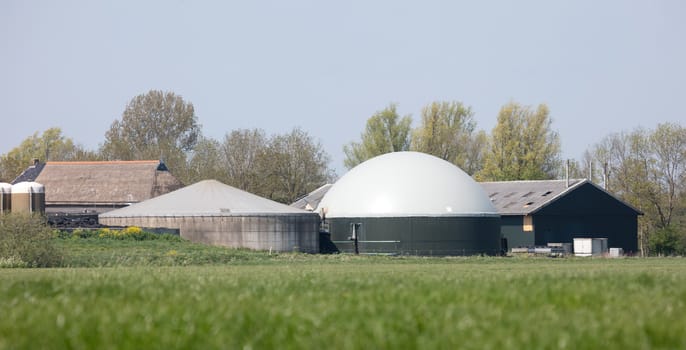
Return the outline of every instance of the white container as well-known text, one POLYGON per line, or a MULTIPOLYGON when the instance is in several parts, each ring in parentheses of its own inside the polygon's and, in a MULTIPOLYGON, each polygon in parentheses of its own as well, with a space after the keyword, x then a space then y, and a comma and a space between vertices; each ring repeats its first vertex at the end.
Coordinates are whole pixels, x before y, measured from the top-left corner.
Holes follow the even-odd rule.
POLYGON ((612 247, 614 248, 609 248, 609 256, 614 258, 621 257, 624 255, 623 250, 623 248, 616 248, 612 247))
POLYGON ((600 256, 607 253, 607 238, 574 238, 574 252, 575 256, 600 256))

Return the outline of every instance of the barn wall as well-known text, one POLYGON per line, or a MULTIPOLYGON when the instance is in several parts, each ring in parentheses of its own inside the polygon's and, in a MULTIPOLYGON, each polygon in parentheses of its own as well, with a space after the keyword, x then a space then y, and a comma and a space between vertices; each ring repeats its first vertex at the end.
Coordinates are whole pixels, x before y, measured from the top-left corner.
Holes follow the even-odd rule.
POLYGON ((550 242, 565 242, 572 243, 574 238, 608 238, 608 247, 622 247, 626 253, 634 253, 638 251, 637 228, 637 216, 597 215, 590 213, 582 216, 576 215, 538 215, 534 216, 534 224, 536 228, 536 245, 545 245, 550 242))
POLYGON ((358 246, 361 253, 405 254, 414 255, 467 255, 484 254, 495 255, 500 253, 500 217, 404 217, 382 218, 356 218, 328 218, 331 239, 341 252, 354 252, 354 243, 348 239, 351 235, 351 223, 361 223, 358 235, 358 246))
POLYGON ((299 251, 311 253, 317 253, 319 249, 319 217, 316 213, 306 215, 256 216, 199 216, 177 217, 158 217, 100 218, 101 224, 116 226, 131 226, 169 228, 179 228, 181 236, 194 242, 211 244, 237 248, 246 248, 258 250, 290 251, 299 251))
POLYGON ((518 247, 527 247, 535 245, 535 232, 527 232, 523 231, 523 216, 501 216, 501 233, 503 237, 507 239, 508 250, 518 247))
POLYGON ((628 253, 637 252, 638 239, 637 234, 637 220, 638 212, 601 190, 590 184, 586 184, 550 204, 533 215, 536 234, 536 245, 544 245, 550 242, 572 242, 574 238, 582 237, 595 238, 608 238, 608 247, 621 247, 628 253))

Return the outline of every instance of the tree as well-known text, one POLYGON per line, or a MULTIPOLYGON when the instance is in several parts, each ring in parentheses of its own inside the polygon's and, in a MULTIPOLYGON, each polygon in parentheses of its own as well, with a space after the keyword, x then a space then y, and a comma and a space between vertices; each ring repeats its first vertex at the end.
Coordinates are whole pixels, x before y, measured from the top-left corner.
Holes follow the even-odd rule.
POLYGON ((686 192, 686 128, 676 124, 667 123, 658 125, 655 130, 636 129, 630 133, 625 132, 612 134, 606 137, 589 151, 592 166, 602 171, 602 176, 598 177, 603 186, 645 213, 644 217, 639 220, 639 246, 644 255, 655 253, 657 248, 661 253, 669 252, 675 234, 683 240, 686 236, 685 218, 686 210, 686 202, 684 198, 686 192))
POLYGON ((409 150, 410 142, 411 118, 409 115, 401 118, 397 112, 395 104, 390 104, 386 109, 377 112, 367 120, 365 131, 361 135, 361 142, 352 142, 344 147, 345 158, 344 165, 349 169, 369 159, 379 155, 392 152, 405 151, 409 150))
POLYGON ((146 94, 142 94, 133 98, 126 107, 120 120, 115 120, 106 134, 104 143, 101 148, 102 155, 107 159, 131 160, 152 159, 162 159, 174 172, 183 173, 186 163, 187 153, 192 151, 200 136, 200 128, 192 104, 184 101, 182 97, 170 92, 151 90, 146 94))
POLYGON ((202 180, 211 179, 226 182, 223 178, 221 162, 222 162, 220 148, 221 150, 221 144, 217 141, 211 138, 201 137, 195 146, 189 161, 187 169, 188 174, 184 177, 188 178, 188 183, 194 183, 202 180))
POLYGON ((478 180, 487 181, 532 180, 554 178, 558 172, 561 164, 560 159, 560 140, 557 132, 551 129, 552 122, 549 116, 549 111, 546 105, 542 104, 534 111, 529 107, 520 105, 516 103, 509 103, 501 108, 497 123, 492 132, 489 144, 489 148, 484 160, 484 167, 477 176, 478 180))
POLYGON ((262 164, 261 159, 266 155, 268 144, 268 139, 262 129, 244 130, 236 130, 226 134, 220 148, 221 159, 223 164, 222 169, 226 183, 249 192, 256 193, 260 192, 260 189, 262 177, 259 173, 259 167, 266 164, 262 164))
POLYGON ((332 180, 334 175, 328 167, 330 159, 320 143, 315 141, 311 135, 296 127, 290 133, 283 135, 277 135, 272 137, 266 150, 259 162, 260 177, 265 181, 260 187, 260 194, 273 200, 285 203, 291 203, 320 186, 332 180))
POLYGON ((488 145, 488 136, 485 131, 480 130, 476 133, 471 135, 470 140, 467 144, 465 162, 462 169, 470 175, 474 175, 478 173, 483 169, 485 156, 488 145))
POLYGON ((10 182, 22 173, 27 167, 33 163, 33 159, 38 159, 44 161, 63 161, 92 160, 97 159, 97 153, 84 149, 81 145, 76 145, 72 139, 64 136, 60 128, 54 127, 44 131, 42 134, 36 133, 22 141, 21 144, 0 157, 0 178, 4 181, 10 182))
POLYGON ((433 155, 456 165, 464 170, 469 166, 469 170, 479 167, 476 164, 481 153, 472 148, 471 142, 480 142, 482 139, 476 139, 473 134, 476 126, 471 109, 460 102, 434 102, 422 108, 422 124, 413 132, 412 145, 413 150, 433 155), (470 159, 475 156, 477 159, 470 159))

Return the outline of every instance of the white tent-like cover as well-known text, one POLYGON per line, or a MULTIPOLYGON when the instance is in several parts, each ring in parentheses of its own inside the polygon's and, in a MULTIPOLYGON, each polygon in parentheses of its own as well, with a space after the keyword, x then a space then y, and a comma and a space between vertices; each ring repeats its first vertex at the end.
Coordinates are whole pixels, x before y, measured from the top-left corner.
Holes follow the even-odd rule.
POLYGON ((182 237, 198 242, 262 250, 318 252, 319 215, 273 201, 224 184, 215 180, 205 180, 169 193, 130 206, 101 214, 99 218, 101 224, 113 226, 138 226, 148 228, 169 228, 178 229, 182 237))

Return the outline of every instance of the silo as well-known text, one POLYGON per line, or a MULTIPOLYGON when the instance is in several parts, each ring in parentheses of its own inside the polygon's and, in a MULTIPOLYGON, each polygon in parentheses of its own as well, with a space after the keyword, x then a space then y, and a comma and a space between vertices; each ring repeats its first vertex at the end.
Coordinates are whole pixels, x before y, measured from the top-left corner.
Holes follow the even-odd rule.
POLYGON ((481 186, 457 166, 434 156, 417 152, 396 152, 382 155, 364 162, 352 169, 338 180, 323 197, 316 210, 324 219, 323 227, 328 228, 333 242, 340 251, 376 254, 441 255, 467 255, 482 254, 495 255, 500 253, 500 216, 481 186))
POLYGON ((15 213, 45 213, 45 187, 41 184, 34 182, 21 182, 12 186, 11 191, 11 210, 15 213))
POLYGON ((11 211, 11 193, 12 185, 8 183, 0 183, 0 214, 11 211))
POLYGON ((319 215, 272 201, 213 180, 205 180, 183 188, 130 206, 100 214, 99 221, 102 225, 119 226, 137 226, 145 228, 157 228, 178 229, 181 236, 195 242, 258 250, 297 251, 315 253, 319 251, 319 215))

